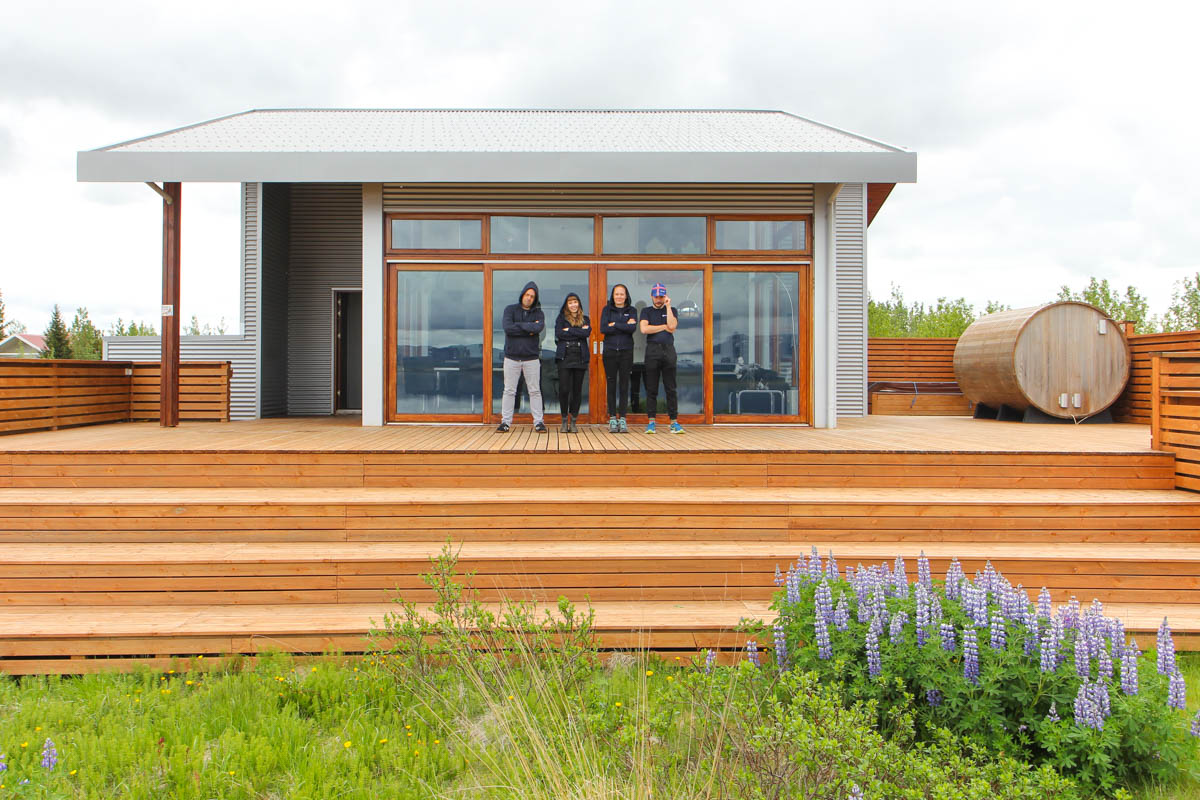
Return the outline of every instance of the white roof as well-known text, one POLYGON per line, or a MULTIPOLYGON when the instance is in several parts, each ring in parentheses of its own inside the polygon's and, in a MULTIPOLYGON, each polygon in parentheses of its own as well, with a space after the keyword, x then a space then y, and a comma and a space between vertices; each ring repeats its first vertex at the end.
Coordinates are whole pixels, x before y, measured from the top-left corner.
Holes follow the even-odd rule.
POLYGON ((250 111, 78 154, 79 179, 102 181, 167 180, 194 181, 472 181, 595 181, 902 182, 915 180, 916 153, 780 111, 684 110, 402 110, 279 109, 250 111))

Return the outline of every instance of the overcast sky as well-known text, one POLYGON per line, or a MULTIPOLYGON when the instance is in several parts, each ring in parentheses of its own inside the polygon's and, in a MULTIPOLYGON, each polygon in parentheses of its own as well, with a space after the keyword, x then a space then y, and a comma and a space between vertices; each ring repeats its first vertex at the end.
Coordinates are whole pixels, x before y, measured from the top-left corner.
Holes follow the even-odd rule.
MULTIPOLYGON (((1159 312, 1169 303, 1173 283, 1200 270, 1200 155, 1193 55, 1200 14, 1195 4, 1013 3, 675 3, 384 3, 118 3, 8 3, 0 13, 0 213, 3 237, 0 288, 9 313, 40 333, 55 302, 69 315, 83 305, 103 328, 120 316, 158 323, 161 259, 161 201, 144 185, 76 183, 75 153, 254 107, 689 107, 782 109, 917 151, 919 183, 898 186, 870 229, 869 282, 877 298, 898 284, 910 300, 961 296, 980 307, 990 298, 1016 306, 1051 300, 1062 283, 1080 286, 1092 275, 1140 288, 1159 312)), ((184 184, 182 315, 238 328, 238 187, 184 184)))

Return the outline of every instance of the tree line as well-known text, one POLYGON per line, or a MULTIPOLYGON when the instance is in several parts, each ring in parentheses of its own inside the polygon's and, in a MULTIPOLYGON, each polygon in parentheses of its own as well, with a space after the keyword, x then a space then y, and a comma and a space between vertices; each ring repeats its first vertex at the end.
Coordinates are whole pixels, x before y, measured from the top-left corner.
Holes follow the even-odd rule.
MULTIPOLYGON (((1091 277, 1086 285, 1077 290, 1065 285, 1059 289, 1056 300, 1077 300, 1097 306, 1114 320, 1133 322, 1137 333, 1173 332, 1200 328, 1200 273, 1175 283, 1171 302, 1161 314, 1152 314, 1145 296, 1133 286, 1127 286, 1123 292, 1111 285, 1108 280, 1091 277)), ((890 298, 883 300, 868 299, 868 329, 870 337, 958 337, 979 317, 1012 307, 997 301, 988 301, 980 312, 963 298, 952 300, 940 296, 933 304, 906 301, 899 287, 892 285, 890 298)))

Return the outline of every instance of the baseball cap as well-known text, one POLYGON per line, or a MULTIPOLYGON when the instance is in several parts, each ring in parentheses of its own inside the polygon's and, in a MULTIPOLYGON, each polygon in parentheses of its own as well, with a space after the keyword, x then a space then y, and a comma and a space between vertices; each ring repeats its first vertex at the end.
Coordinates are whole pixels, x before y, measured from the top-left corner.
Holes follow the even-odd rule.
POLYGON ((667 296, 667 288, 661 283, 657 283, 652 286, 650 293, 652 297, 667 296))

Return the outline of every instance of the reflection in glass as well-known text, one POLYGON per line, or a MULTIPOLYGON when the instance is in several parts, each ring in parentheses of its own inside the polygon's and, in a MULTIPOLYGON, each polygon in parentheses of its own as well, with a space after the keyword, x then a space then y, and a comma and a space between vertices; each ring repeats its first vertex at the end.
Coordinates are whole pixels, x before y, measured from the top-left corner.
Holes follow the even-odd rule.
POLYGON ((706 219, 702 217, 608 217, 603 219, 603 254, 701 254, 706 252, 706 219))
MULTIPOLYGON (((656 283, 664 283, 679 317, 679 324, 674 334, 677 364, 678 408, 680 414, 702 414, 704 402, 703 372, 704 357, 703 270, 625 270, 609 268, 607 272, 606 298, 614 285, 623 284, 629 289, 631 301, 640 313, 650 302, 650 288, 656 283)), ((630 412, 637 414, 646 414, 644 380, 645 336, 638 332, 634 336, 634 360, 631 384, 630 412)), ((660 383, 657 414, 666 415, 665 393, 660 383)))
POLYGON ((402 271, 397 271, 396 388, 396 412, 402 414, 481 414, 483 383, 483 274, 475 271, 402 271))
POLYGON ((769 221, 760 220, 716 220, 715 225, 715 250, 752 251, 801 251, 806 249, 805 222, 801 220, 769 221))
POLYGON ((482 221, 477 219, 394 219, 391 222, 391 247, 395 250, 427 249, 432 250, 480 250, 482 246, 482 221))
POLYGON ((713 272, 713 364, 714 414, 798 415, 798 389, 802 376, 797 374, 798 300, 799 279, 796 272, 713 272))
POLYGON ((594 252, 594 218, 492 216, 490 231, 490 251, 497 253, 590 254, 594 252))
MULTIPOLYGON (((492 377, 493 383, 492 412, 498 416, 501 412, 503 385, 503 355, 505 336, 502 325, 504 307, 518 302, 524 285, 532 279, 538 286, 540 303, 546 319, 546 326, 541 339, 541 386, 545 414, 559 414, 558 387, 558 370, 554 360, 556 347, 552 329, 559 310, 567 294, 572 291, 581 297, 586 314, 590 316, 589 295, 589 272, 585 269, 559 270, 528 269, 506 270, 495 269, 492 273, 492 377)), ((518 388, 516 414, 529 413, 528 393, 522 378, 518 388)), ((584 381, 581 416, 585 418, 590 408, 588 404, 588 381, 584 381)))

